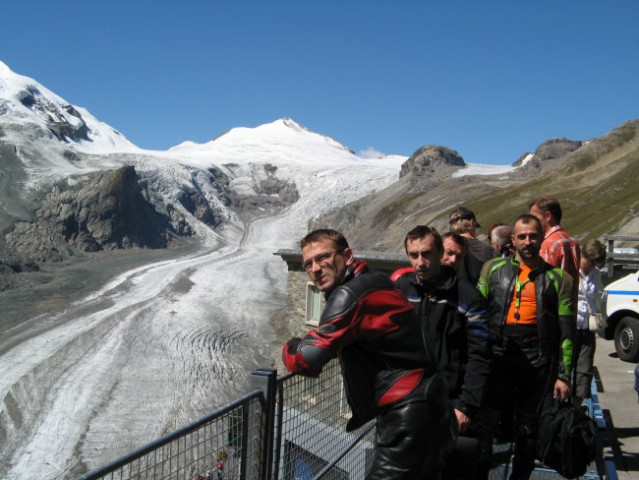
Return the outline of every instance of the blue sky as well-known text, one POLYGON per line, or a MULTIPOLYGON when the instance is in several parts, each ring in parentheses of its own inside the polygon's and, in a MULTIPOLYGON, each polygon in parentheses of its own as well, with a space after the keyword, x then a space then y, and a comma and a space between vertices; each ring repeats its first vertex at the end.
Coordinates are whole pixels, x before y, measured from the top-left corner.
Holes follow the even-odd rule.
POLYGON ((331 136, 357 151, 369 149, 408 156, 424 144, 443 145, 457 150, 469 163, 508 164, 548 139, 564 137, 586 141, 639 116, 639 0, 492 1, 407 1, 179 0, 113 0, 106 2, 66 0, 3 0, 0 33, 0 59, 17 73, 32 77, 68 101, 86 108, 143 148, 163 150, 187 140, 203 143, 233 127, 254 127, 287 116, 316 132, 331 136))

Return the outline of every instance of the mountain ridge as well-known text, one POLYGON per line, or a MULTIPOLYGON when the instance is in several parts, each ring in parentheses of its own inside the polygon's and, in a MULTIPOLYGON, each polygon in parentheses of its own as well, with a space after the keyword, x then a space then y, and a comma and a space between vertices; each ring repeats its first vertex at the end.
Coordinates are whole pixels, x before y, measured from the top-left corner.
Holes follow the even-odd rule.
POLYGON ((53 93, 34 80, 14 74, 5 65, 0 76, 0 247, 0 290, 28 282, 26 273, 38 270, 43 264, 60 263, 74 256, 123 248, 161 248, 179 238, 189 238, 211 245, 248 227, 255 218, 278 214, 286 209, 297 224, 290 231, 302 233, 308 216, 321 215, 325 209, 341 205, 392 182, 399 167, 396 159, 362 159, 340 142, 309 130, 291 119, 285 118, 254 128, 234 128, 204 145, 186 144, 169 152, 146 151, 128 142, 119 144, 110 138, 119 139, 121 134, 53 93), (332 196, 319 203, 322 187, 331 183, 333 190, 332 196), (116 188, 124 178, 130 179, 125 188, 116 188))
POLYGON ((533 154, 518 168, 499 176, 473 176, 459 177, 435 184, 422 183, 416 191, 408 181, 403 179, 388 187, 388 192, 379 192, 358 200, 336 212, 329 213, 315 222, 314 227, 332 225, 358 240, 358 247, 368 250, 403 251, 403 234, 418 224, 429 224, 443 233, 448 230, 448 213, 461 204, 471 208, 485 227, 494 223, 511 223, 519 214, 528 212, 528 205, 534 198, 544 195, 555 195, 562 205, 563 215, 562 224, 573 236, 582 241, 592 238, 600 238, 605 234, 637 235, 639 229, 639 120, 631 120, 600 137, 583 142, 560 139, 544 142, 538 150, 542 155, 533 154))
POLYGON ((541 144, 533 153, 524 153, 511 166, 485 166, 468 164, 452 147, 423 145, 410 156, 359 156, 344 143, 312 131, 288 117, 252 128, 235 127, 202 144, 186 141, 164 152, 144 150, 82 108, 74 106, 32 79, 14 73, 0 61, 0 270, 0 289, 10 286, 19 272, 38 268, 39 262, 59 262, 77 253, 116 248, 164 246, 177 237, 198 238, 213 242, 227 228, 242 228, 256 217, 296 212, 290 222, 298 222, 293 231, 303 234, 306 228, 329 226, 343 230, 355 245, 369 250, 400 251, 404 233, 417 223, 427 223, 445 231, 448 212, 460 204, 472 207, 485 224, 513 219, 514 211, 526 210, 526 202, 541 193, 556 194, 565 205, 567 227, 580 238, 633 229, 633 186, 625 187, 630 197, 620 199, 626 209, 624 218, 609 209, 600 208, 606 215, 597 226, 580 227, 589 223, 581 215, 583 204, 572 200, 586 194, 585 188, 604 189, 603 194, 619 200, 618 187, 637 176, 630 167, 637 159, 637 120, 629 122, 594 140, 551 139, 541 144), (149 212, 144 218, 156 218, 145 227, 162 238, 162 242, 141 237, 129 208, 149 212), (123 175, 136 181, 140 193, 135 200, 107 187, 123 175), (108 209, 105 201, 122 207, 108 209))

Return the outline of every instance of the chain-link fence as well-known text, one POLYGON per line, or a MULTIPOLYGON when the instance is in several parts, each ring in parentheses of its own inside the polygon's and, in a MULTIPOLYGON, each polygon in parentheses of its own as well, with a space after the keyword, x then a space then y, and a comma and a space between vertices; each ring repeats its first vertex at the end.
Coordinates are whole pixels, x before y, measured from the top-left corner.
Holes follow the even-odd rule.
POLYGON ((80 480, 166 480, 210 478, 215 480, 246 479, 363 479, 372 454, 371 433, 372 425, 351 433, 345 432, 345 426, 350 414, 344 395, 338 361, 327 364, 318 378, 289 375, 277 379, 277 371, 269 369, 258 370, 251 375, 255 391, 224 408, 81 477, 80 480))
MULTIPOLYGON (((364 479, 373 459, 374 421, 354 432, 345 432, 345 426, 351 414, 346 402, 338 361, 327 364, 320 376, 313 378, 289 374, 278 379, 275 369, 262 369, 253 373, 251 379, 255 390, 232 404, 99 469, 84 475, 80 480, 157 480, 161 479, 236 480, 355 480, 364 479)), ((490 472, 490 480, 507 478, 512 467, 510 462, 512 444, 500 444, 495 449, 497 464, 490 472)), ((616 472, 614 464, 601 465, 601 455, 597 455, 600 464, 594 461, 583 478, 602 478, 599 472, 606 471, 606 477, 613 479, 616 472)), ((606 429, 593 382, 593 399, 588 402, 591 416, 596 419, 600 429, 606 429)), ((533 473, 532 480, 562 479, 557 473, 540 465, 533 473)))
POLYGON ((264 445, 263 440, 266 434, 266 419, 261 392, 256 391, 193 423, 81 477, 82 480, 122 480, 199 479, 198 475, 204 478, 221 479, 264 478, 261 473, 263 462, 264 445))
POLYGON ((321 376, 314 378, 295 376, 284 377, 278 384, 278 399, 276 441, 275 463, 274 470, 278 475, 273 477, 283 480, 322 478, 328 480, 363 479, 372 459, 373 449, 373 422, 354 432, 345 432, 345 426, 351 414, 345 398, 338 362, 334 361, 325 366, 321 376))

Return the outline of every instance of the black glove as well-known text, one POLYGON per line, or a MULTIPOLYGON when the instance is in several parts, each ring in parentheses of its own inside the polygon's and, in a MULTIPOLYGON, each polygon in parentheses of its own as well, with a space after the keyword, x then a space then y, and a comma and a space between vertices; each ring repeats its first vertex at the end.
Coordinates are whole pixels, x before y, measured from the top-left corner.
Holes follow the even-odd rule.
POLYGON ((302 339, 299 337, 293 337, 286 343, 286 347, 285 350, 288 354, 292 354, 293 355, 297 353, 298 346, 302 339))

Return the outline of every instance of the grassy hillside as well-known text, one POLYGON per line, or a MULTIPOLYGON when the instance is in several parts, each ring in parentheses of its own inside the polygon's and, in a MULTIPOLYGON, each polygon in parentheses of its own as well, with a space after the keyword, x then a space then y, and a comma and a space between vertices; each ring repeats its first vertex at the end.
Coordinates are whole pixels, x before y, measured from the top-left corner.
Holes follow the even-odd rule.
POLYGON ((519 214, 527 212, 529 203, 540 195, 552 195, 558 198, 562 206, 564 217, 562 224, 571 234, 582 241, 611 233, 639 235, 639 119, 627 123, 605 135, 586 143, 580 148, 568 154, 544 163, 540 171, 522 168, 506 176, 495 177, 483 176, 451 178, 430 189, 418 192, 409 189, 404 179, 382 191, 365 198, 323 218, 316 224, 341 229, 359 249, 386 251, 401 251, 403 237, 408 230, 418 224, 428 224, 443 232, 449 228, 447 222, 449 211, 462 204, 472 209, 483 227, 498 222, 511 223, 519 214))

